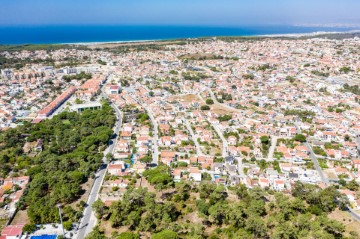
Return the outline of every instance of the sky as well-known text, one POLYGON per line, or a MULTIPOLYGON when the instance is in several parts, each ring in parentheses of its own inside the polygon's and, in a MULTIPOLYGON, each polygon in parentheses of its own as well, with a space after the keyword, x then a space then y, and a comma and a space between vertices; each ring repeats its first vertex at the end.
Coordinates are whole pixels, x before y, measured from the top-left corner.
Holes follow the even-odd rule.
POLYGON ((0 0, 0 26, 17 25, 132 25, 187 25, 210 26, 233 26, 256 25, 306 25, 325 24, 329 25, 342 24, 351 24, 360 25, 360 0, 0 0))

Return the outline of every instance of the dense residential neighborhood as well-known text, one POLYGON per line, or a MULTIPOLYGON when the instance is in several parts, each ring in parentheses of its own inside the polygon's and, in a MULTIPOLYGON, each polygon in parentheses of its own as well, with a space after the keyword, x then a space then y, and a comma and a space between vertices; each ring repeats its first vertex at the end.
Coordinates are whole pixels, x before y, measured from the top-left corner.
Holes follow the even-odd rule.
MULTIPOLYGON (((170 184, 180 185, 184 182, 201 189, 204 183, 225 188, 227 193, 241 184, 247 190, 262 190, 274 194, 278 192, 295 197, 300 183, 323 190, 332 187, 348 201, 346 214, 353 224, 358 225, 360 217, 360 53, 360 38, 336 40, 323 38, 291 39, 268 38, 249 41, 231 39, 207 39, 196 41, 187 40, 181 44, 166 42, 155 49, 141 45, 125 51, 122 45, 99 46, 95 49, 83 47, 71 49, 4 51, 0 55, 9 61, 16 59, 35 59, 42 63, 26 64, 21 67, 1 68, 0 89, 0 132, 5 133, 29 125, 35 129, 59 119, 65 124, 71 124, 75 113, 82 114, 110 109, 114 112, 113 136, 107 133, 91 151, 104 154, 94 161, 100 168, 95 172, 77 171, 81 177, 88 176, 89 180, 82 180, 84 194, 76 199, 62 202, 63 210, 69 205, 78 207, 80 214, 72 219, 66 218, 66 236, 70 238, 83 238, 99 226, 109 227, 106 221, 109 217, 114 228, 128 224, 117 223, 112 214, 98 213, 99 203, 110 209, 123 198, 129 197, 129 190, 147 188, 151 193, 173 194, 170 184), (68 58, 76 60, 76 64, 70 64, 68 58)), ((24 138, 16 156, 9 154, 13 148, 5 146, 5 137, 0 137, 0 157, 1 161, 0 190, 1 203, 0 216, 6 222, 0 238, 17 238, 27 235, 53 234, 52 230, 63 233, 61 223, 44 219, 40 222, 30 220, 25 211, 17 206, 25 191, 28 197, 35 169, 19 159, 15 168, 4 167, 14 158, 32 158, 41 161, 53 143, 50 138, 24 131, 20 137, 24 138), (36 225, 36 230, 29 230, 29 225, 36 225)), ((88 126, 96 130, 109 130, 112 119, 107 121, 99 119, 99 125, 88 126)), ((72 152, 76 146, 70 145, 62 149, 59 142, 55 149, 62 154, 72 152)), ((105 232, 108 237, 115 230, 107 228, 105 232)), ((148 234, 140 233, 143 238, 150 238, 148 234)), ((78 139, 68 138, 70 144, 78 139)), ((203 224, 217 222, 203 220, 203 224)))

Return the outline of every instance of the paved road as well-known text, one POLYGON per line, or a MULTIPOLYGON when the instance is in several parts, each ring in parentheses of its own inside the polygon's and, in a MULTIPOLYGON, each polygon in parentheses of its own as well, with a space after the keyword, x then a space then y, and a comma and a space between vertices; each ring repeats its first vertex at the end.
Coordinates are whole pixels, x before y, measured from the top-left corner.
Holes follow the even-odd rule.
POLYGON ((238 165, 238 169, 239 177, 241 178, 245 178, 246 176, 244 173, 242 159, 242 157, 237 157, 238 165))
POLYGON ((217 125, 213 124, 212 125, 222 141, 223 145, 222 150, 222 157, 224 157, 224 158, 228 156, 229 156, 228 151, 228 143, 222 132, 218 127, 217 125))
POLYGON ((151 111, 152 110, 147 107, 143 106, 148 113, 153 125, 154 132, 153 135, 153 145, 152 143, 153 149, 153 154, 152 152, 153 159, 152 163, 153 165, 157 165, 158 164, 159 154, 158 145, 159 139, 158 128, 158 124, 153 115, 151 111))
POLYGON ((360 215, 356 213, 353 209, 349 208, 348 209, 348 210, 352 217, 356 220, 360 222, 360 215))
POLYGON ((158 146, 159 138, 158 128, 158 124, 155 118, 154 117, 152 112, 150 108, 144 104, 141 100, 136 98, 135 96, 131 95, 131 97, 143 107, 147 112, 152 122, 154 131, 153 134, 153 141, 152 145, 153 149, 152 157, 153 159, 152 161, 152 165, 156 165, 158 164, 159 154, 158 146))
POLYGON ((187 119, 183 118, 183 122, 184 121, 187 128, 190 133, 195 144, 196 148, 197 155, 204 155, 201 150, 200 144, 198 142, 198 138, 193 131, 189 122, 187 119))
POLYGON ((275 160, 274 159, 273 157, 277 142, 278 137, 276 136, 271 136, 271 146, 269 150, 268 159, 266 160, 271 161, 275 160))
MULTIPOLYGON (((117 137, 122 124, 122 115, 120 110, 115 105, 111 104, 111 105, 114 110, 116 114, 117 120, 114 127, 114 131, 116 138, 110 140, 108 144, 108 148, 104 151, 104 155, 103 160, 104 163, 96 175, 96 177, 87 202, 87 206, 83 212, 83 216, 81 220, 77 234, 77 239, 82 239, 86 237, 93 229, 96 225, 97 221, 94 211, 92 209, 92 205, 98 198, 101 186, 102 186, 103 182, 107 169, 107 161, 106 156, 109 152, 112 154, 117 141, 117 137)), ((106 94, 102 91, 102 97, 107 98, 106 94)))
MULTIPOLYGON (((326 186, 329 185, 329 180, 324 175, 317 159, 314 152, 313 151, 311 145, 307 142, 304 143, 310 153, 310 156, 315 168, 320 176, 322 181, 326 186)), ((297 133, 300 134, 302 133, 300 127, 296 124, 298 123, 294 123, 295 126, 297 130, 297 133)))
POLYGON ((360 134, 359 134, 356 139, 357 143, 358 153, 359 158, 360 156, 360 134))

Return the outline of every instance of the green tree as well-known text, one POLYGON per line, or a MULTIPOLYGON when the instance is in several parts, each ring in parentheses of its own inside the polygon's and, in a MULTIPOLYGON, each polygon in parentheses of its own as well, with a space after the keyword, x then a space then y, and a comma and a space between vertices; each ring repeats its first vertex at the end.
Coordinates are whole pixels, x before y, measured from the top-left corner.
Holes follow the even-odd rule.
POLYGON ((140 236, 137 234, 130 232, 123 232, 122 234, 121 232, 117 238, 118 239, 140 239, 140 236))
POLYGON ((254 238, 260 238, 265 236, 266 234, 266 228, 262 219, 258 216, 250 216, 246 221, 246 225, 245 227, 247 231, 248 231, 256 237, 254 238))
POLYGON ((144 157, 140 158, 140 162, 148 164, 152 162, 152 157, 149 155, 145 155, 147 156, 142 156, 144 157))
POLYGON ((346 74, 350 72, 351 71, 352 71, 351 67, 345 66, 341 68, 338 70, 342 73, 346 74))
POLYGON ((319 218, 320 220, 321 225, 325 231, 326 231, 330 234, 331 234, 336 238, 340 238, 345 230, 345 226, 339 222, 327 218, 323 216, 319 218))
POLYGON ((204 215, 209 215, 208 211, 210 206, 208 205, 210 204, 206 203, 206 201, 202 199, 196 201, 196 205, 198 212, 204 215))
POLYGON ((151 239, 177 239, 179 238, 177 233, 173 231, 169 230, 163 230, 163 231, 156 233, 152 235, 151 239))
POLYGON ((104 215, 107 211, 107 207, 106 207, 104 202, 99 199, 95 201, 92 205, 93 210, 94 210, 96 215, 99 219, 104 216, 104 215))
POLYGON ((148 170, 143 173, 143 176, 147 178, 147 179, 150 183, 151 184, 156 186, 160 189, 162 189, 173 185, 173 180, 171 176, 169 174, 169 168, 165 165, 161 165, 153 169, 148 170))
POLYGON ((352 180, 348 183, 347 184, 346 186, 349 190, 356 191, 359 189, 359 185, 354 179, 352 180))
POLYGON ((207 100, 206 98, 206 103, 207 105, 211 105, 215 103, 214 102, 212 99, 208 98, 207 100))
POLYGON ((210 205, 212 205, 216 203, 224 201, 227 197, 228 196, 225 187, 222 185, 220 185, 215 188, 215 189, 209 196, 209 201, 210 205))
POLYGON ((77 98, 75 100, 76 105, 77 104, 82 104, 83 102, 83 101, 77 98))
POLYGON ((22 230, 23 233, 30 233, 28 234, 32 233, 37 229, 35 224, 25 224, 22 230))
POLYGON ((235 191, 235 192, 239 199, 244 199, 249 197, 248 189, 247 189, 246 185, 242 184, 240 184, 236 186, 235 191))
POLYGON ((70 221, 65 221, 67 222, 63 222, 64 228, 65 230, 70 231, 73 227, 72 222, 70 221))
POLYGON ((97 225, 93 230, 93 231, 88 234, 85 239, 107 239, 107 237, 105 236, 103 231, 101 230, 100 229, 97 225))
POLYGON ((297 134, 294 138, 295 141, 304 142, 306 142, 306 137, 302 134, 297 134))
POLYGON ((260 139, 261 143, 264 144, 269 144, 270 141, 268 136, 261 136, 260 139))
POLYGON ((222 225, 227 217, 227 213, 229 209, 228 204, 223 202, 218 202, 209 208, 209 210, 208 210, 211 221, 217 225, 222 225))
POLYGON ((207 105, 203 105, 199 108, 204 111, 209 110, 210 110, 210 107, 207 105))
POLYGON ((219 116, 217 119, 221 122, 228 121, 232 119, 232 115, 221 115, 223 116, 219 116))

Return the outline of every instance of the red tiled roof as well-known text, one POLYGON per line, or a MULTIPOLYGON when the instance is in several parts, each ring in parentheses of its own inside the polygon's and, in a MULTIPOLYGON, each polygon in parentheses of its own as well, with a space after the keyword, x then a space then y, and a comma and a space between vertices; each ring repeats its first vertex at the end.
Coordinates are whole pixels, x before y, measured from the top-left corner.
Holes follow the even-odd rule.
POLYGON ((18 224, 16 225, 11 225, 7 226, 2 230, 1 235, 4 236, 20 236, 22 233, 22 228, 25 226, 22 224, 18 224))

